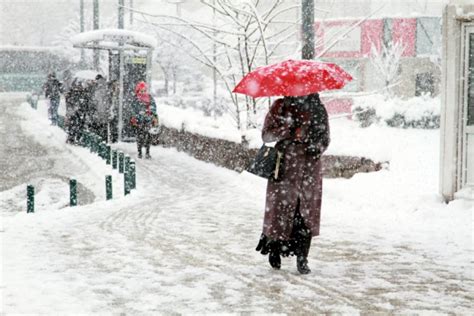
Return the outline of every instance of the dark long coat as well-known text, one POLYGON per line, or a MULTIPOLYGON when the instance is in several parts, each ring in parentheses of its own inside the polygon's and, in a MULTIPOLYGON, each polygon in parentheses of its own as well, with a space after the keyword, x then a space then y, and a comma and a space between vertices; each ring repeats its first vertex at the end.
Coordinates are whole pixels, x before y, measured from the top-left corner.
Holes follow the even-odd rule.
POLYGON ((283 169, 279 180, 269 179, 267 187, 263 232, 268 237, 275 240, 289 240, 292 230, 294 216, 299 204, 299 211, 306 225, 311 231, 313 237, 319 235, 322 194, 321 154, 325 151, 329 144, 329 132, 328 115, 324 107, 319 100, 318 94, 304 97, 279 99, 275 101, 266 117, 262 133, 263 142, 273 142, 277 141, 276 148, 284 151, 283 169))

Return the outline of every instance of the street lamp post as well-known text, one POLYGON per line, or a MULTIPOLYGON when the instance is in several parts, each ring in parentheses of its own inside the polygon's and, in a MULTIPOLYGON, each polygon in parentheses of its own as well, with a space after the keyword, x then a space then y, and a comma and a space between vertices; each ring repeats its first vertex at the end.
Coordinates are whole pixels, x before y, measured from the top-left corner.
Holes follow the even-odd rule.
MULTIPOLYGON (((124 91, 123 93, 124 85, 124 57, 123 44, 119 43, 119 88, 118 121, 118 142, 122 141, 123 119, 123 107, 124 91)), ((123 30, 124 26, 124 0, 119 0, 118 15, 118 28, 123 30)))
MULTIPOLYGON (((84 0, 80 0, 80 32, 83 33, 84 31, 84 0)), ((85 63, 85 53, 83 48, 81 48, 80 59, 80 63, 82 67, 85 63)))
MULTIPOLYGON (((95 30, 99 29, 99 2, 98 0, 94 0, 93 3, 93 29, 95 30)), ((99 72, 99 64, 100 54, 98 49, 95 49, 93 53, 93 61, 94 69, 99 72)))
POLYGON ((314 0, 302 0, 302 45, 302 59, 314 59, 315 54, 314 45, 314 36, 315 38, 314 29, 314 0))
POLYGON ((187 0, 165 0, 169 3, 177 5, 176 6, 176 15, 179 17, 181 17, 181 4, 185 2, 187 0))

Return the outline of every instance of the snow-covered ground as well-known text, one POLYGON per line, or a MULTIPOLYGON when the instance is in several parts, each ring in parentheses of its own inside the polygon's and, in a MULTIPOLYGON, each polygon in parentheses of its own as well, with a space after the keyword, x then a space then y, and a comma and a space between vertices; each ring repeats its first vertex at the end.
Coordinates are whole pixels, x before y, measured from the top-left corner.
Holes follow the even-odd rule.
MULTIPOLYGON (((120 175, 85 149, 66 145, 64 132, 48 124, 44 104, 36 112, 25 104, 15 105, 23 133, 59 159, 71 158, 71 165, 56 164, 53 173, 68 177, 73 176, 95 193, 95 203, 69 208, 67 190, 58 182, 49 181, 44 177, 38 193, 42 200, 35 214, 17 213, 18 205, 25 204, 25 183, 0 193, 2 253, 2 312, 59 314, 84 313, 168 314, 249 313, 315 314, 322 313, 472 314, 474 298, 473 261, 473 201, 457 200, 445 205, 438 194, 439 130, 406 130, 375 126, 363 130, 348 120, 333 120, 330 153, 363 155, 378 160, 389 160, 389 166, 378 173, 359 174, 350 179, 326 179, 324 183, 321 236, 314 239, 309 261, 313 273, 303 277, 296 272, 294 259, 284 259, 281 272, 272 270, 264 257, 254 250, 260 234, 264 205, 265 181, 246 173, 241 174, 199 161, 172 149, 152 148, 153 160, 137 160, 137 190, 123 198, 120 175), (104 201, 104 177, 107 173, 114 176, 114 200, 104 201)), ((136 149, 132 143, 116 145, 135 158, 136 149)))

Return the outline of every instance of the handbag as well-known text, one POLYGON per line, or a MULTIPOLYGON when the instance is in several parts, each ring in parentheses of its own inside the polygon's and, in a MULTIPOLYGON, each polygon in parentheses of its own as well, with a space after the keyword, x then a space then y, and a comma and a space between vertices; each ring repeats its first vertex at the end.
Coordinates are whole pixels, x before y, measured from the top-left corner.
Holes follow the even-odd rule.
POLYGON ((281 170, 283 159, 283 153, 275 148, 264 145, 258 151, 256 156, 247 168, 246 171, 267 179, 273 178, 277 181, 281 175, 281 170))

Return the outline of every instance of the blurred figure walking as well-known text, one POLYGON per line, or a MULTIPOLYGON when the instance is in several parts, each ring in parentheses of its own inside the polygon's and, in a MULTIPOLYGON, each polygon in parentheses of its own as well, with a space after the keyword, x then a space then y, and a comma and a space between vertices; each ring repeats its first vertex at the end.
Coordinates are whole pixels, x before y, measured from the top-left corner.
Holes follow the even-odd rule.
POLYGON ((154 99, 148 92, 147 86, 145 82, 141 81, 135 86, 135 97, 132 103, 132 113, 131 124, 136 130, 138 158, 142 158, 142 147, 145 146, 146 152, 145 158, 151 159, 150 151, 151 139, 150 129, 158 125, 158 116, 156 110, 156 105, 154 99))
POLYGON ((98 74, 92 87, 93 118, 92 123, 93 130, 97 135, 101 136, 103 140, 107 141, 109 140, 107 127, 110 114, 110 104, 108 98, 108 87, 107 80, 100 74, 98 74))
POLYGON ((85 82, 75 79, 71 84, 71 88, 66 94, 66 100, 68 135, 67 142, 71 144, 77 144, 81 137, 82 132, 84 132, 86 128, 86 121, 89 114, 90 102, 90 93, 85 82))
POLYGON ((52 71, 48 76, 45 84, 44 85, 45 97, 49 100, 49 104, 48 113, 51 120, 51 125, 57 125, 58 121, 58 110, 60 102, 60 97, 63 92, 63 88, 61 82, 56 78, 56 74, 52 71))

